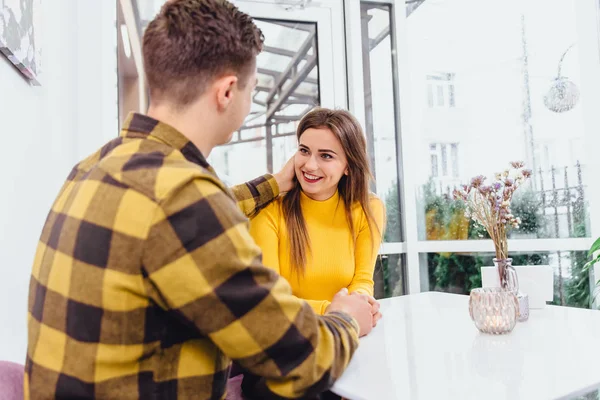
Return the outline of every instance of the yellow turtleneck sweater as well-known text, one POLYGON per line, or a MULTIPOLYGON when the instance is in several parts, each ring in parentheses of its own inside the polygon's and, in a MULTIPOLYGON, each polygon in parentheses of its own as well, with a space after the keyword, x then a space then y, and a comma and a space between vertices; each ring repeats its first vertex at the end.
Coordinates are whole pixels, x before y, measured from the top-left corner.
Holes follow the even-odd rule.
POLYGON ((291 253, 286 224, 281 207, 281 198, 274 201, 250 221, 250 233, 263 252, 263 264, 273 269, 281 275, 290 283, 294 295, 306 300, 318 314, 323 314, 336 293, 343 288, 348 288, 349 292, 358 292, 373 295, 373 274, 377 255, 381 242, 381 233, 384 223, 384 206, 377 197, 372 196, 370 204, 378 230, 374 231, 372 243, 366 216, 358 203, 351 209, 355 228, 356 246, 353 252, 353 239, 347 221, 343 202, 337 192, 330 199, 323 201, 313 200, 301 193, 301 206, 311 244, 311 251, 307 253, 307 264, 302 276, 292 272, 290 257, 291 253))

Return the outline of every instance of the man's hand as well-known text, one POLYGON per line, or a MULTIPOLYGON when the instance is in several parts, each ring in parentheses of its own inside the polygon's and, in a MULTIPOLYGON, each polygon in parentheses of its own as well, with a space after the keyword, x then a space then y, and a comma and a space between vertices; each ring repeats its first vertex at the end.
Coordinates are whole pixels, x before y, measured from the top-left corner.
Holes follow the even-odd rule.
POLYGON ((292 156, 281 170, 273 175, 279 187, 280 193, 289 192, 294 186, 294 179, 295 175, 294 164, 294 157, 292 156))
POLYGON ((348 314, 354 318, 358 323, 360 328, 359 335, 360 337, 367 335, 373 329, 373 317, 371 304, 363 297, 365 295, 348 295, 348 288, 344 288, 334 296, 333 300, 326 310, 326 314, 330 312, 343 312, 348 314))
POLYGON ((371 296, 357 292, 354 292, 350 295, 358 296, 362 298, 369 303, 371 307, 372 319, 373 327, 377 326, 377 322, 381 319, 382 315, 380 311, 380 303, 372 296, 371 296))

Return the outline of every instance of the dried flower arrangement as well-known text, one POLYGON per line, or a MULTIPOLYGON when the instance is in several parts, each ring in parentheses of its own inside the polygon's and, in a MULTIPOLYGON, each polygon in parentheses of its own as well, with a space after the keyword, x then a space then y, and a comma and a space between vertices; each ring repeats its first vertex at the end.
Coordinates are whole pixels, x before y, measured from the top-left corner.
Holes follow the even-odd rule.
POLYGON ((466 215, 485 228, 493 241, 495 248, 496 259, 501 260, 508 258, 507 231, 513 228, 518 228, 521 222, 519 218, 514 216, 511 212, 510 204, 515 192, 531 175, 531 170, 525 168, 524 162, 516 161, 510 163, 510 168, 495 174, 495 179, 490 185, 486 184, 486 177, 480 175, 471 179, 470 184, 464 185, 459 189, 455 189, 453 193, 454 198, 462 200, 466 203, 466 215))

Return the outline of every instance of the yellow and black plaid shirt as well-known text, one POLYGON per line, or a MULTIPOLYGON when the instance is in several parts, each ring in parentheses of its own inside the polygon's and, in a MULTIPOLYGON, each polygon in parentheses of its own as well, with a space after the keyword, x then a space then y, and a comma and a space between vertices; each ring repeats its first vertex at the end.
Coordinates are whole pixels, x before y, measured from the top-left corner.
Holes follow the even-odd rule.
POLYGON ((328 388, 345 368, 358 344, 356 321, 341 313, 318 318, 307 304, 291 295, 289 283, 261 265, 261 252, 249 235, 246 217, 268 203, 279 192, 275 180, 268 175, 234 189, 238 204, 195 146, 173 128, 143 115, 130 115, 120 136, 74 167, 48 215, 35 257, 30 286, 28 322, 28 347, 25 384, 26 398, 193 399, 224 399, 231 358, 253 375, 265 377, 254 381, 253 391, 256 398, 283 398, 311 396, 328 388))

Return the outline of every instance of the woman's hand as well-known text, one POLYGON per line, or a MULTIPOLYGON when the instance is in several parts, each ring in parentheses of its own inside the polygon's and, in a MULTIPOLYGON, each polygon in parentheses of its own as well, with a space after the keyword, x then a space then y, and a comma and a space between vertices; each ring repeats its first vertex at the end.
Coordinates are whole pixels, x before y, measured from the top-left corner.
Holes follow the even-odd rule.
POLYGON ((278 172, 273 175, 279 187, 280 193, 289 192, 294 186, 295 169, 294 168, 294 157, 292 156, 286 163, 282 169, 278 172))
POLYGON ((372 321, 373 327, 375 327, 380 319, 382 318, 382 315, 380 311, 380 303, 372 296, 360 293, 361 292, 354 292, 350 295, 358 296, 362 297, 364 300, 368 302, 371 307, 372 321))

